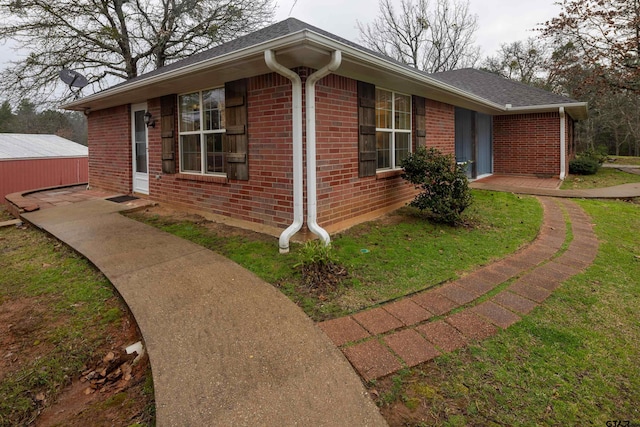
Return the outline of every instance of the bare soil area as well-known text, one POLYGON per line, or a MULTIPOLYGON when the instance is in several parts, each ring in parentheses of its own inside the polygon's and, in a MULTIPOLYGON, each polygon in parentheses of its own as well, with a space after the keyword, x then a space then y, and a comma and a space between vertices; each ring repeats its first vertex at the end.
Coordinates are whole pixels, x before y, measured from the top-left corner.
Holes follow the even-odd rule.
MULTIPOLYGON (((144 387, 150 387, 147 376, 151 375, 148 358, 144 354, 136 359, 138 353, 126 354, 125 347, 142 340, 133 318, 128 314, 122 325, 110 327, 107 331, 109 338, 96 354, 102 355, 86 365, 81 375, 70 377, 57 396, 50 396, 34 391, 32 397, 36 410, 31 420, 25 420, 25 425, 46 426, 67 426, 71 427, 147 425, 152 421, 153 403, 152 394, 144 391, 144 387)), ((0 376, 0 381, 7 375, 22 368, 26 365, 43 357, 53 349, 46 339, 50 335, 50 331, 65 321, 64 317, 57 316, 54 321, 37 297, 6 299, 0 304, 0 376)))

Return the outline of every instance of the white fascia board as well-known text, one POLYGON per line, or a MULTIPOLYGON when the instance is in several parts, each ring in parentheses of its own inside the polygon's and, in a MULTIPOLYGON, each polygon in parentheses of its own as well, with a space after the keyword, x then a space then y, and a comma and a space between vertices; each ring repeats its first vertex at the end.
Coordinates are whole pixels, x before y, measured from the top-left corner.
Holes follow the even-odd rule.
POLYGON ((513 113, 525 113, 548 112, 555 112, 562 108, 570 114, 570 110, 579 112, 584 110, 584 115, 580 114, 575 118, 584 119, 588 117, 588 102, 575 102, 573 103, 568 103, 552 104, 529 106, 509 107, 505 109, 506 112, 513 113))

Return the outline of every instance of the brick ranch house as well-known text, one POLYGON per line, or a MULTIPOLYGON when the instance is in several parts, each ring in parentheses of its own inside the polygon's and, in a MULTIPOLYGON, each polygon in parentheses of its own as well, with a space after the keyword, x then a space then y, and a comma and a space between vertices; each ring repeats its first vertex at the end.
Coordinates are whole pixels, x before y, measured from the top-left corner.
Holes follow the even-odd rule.
POLYGON ((472 165, 467 169, 471 179, 495 173, 564 177, 572 151, 574 122, 587 116, 586 104, 472 69, 427 74, 292 18, 63 106, 67 109, 83 111, 88 115, 89 185, 102 189, 147 196, 151 199, 252 224, 280 236, 280 251, 287 252, 290 238, 304 226, 327 243, 329 234, 402 206, 413 197, 415 190, 401 179, 400 160, 419 145, 434 147, 472 165))

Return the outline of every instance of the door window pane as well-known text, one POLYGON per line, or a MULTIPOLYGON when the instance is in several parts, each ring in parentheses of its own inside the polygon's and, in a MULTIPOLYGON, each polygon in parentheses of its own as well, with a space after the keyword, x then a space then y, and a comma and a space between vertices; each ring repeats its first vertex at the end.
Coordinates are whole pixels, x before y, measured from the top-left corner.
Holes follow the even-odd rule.
POLYGON ((145 110, 134 111, 134 127, 135 149, 135 171, 141 173, 147 173, 147 143, 146 126, 144 122, 144 118, 145 110))

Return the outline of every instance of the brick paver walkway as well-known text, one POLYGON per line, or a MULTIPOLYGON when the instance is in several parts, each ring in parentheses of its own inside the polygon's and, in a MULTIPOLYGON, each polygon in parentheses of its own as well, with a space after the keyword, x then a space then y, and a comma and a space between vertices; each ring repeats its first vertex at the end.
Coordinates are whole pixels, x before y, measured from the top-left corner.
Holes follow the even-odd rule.
POLYGON ((571 200, 539 197, 544 209, 544 221, 539 235, 529 246, 502 260, 479 269, 457 280, 394 302, 349 316, 320 323, 320 327, 343 352, 360 375, 367 381, 388 375, 405 367, 411 367, 432 359, 443 353, 453 351, 471 342, 484 339, 513 324, 546 299, 561 283, 587 268, 597 256, 598 242, 592 230, 590 219, 580 207, 571 200), (572 240, 568 238, 567 225, 571 226, 572 240))

